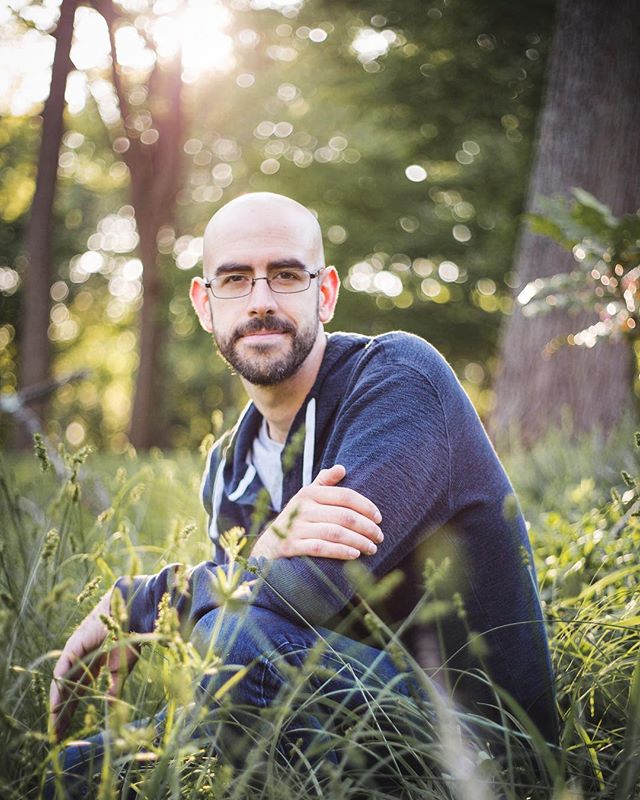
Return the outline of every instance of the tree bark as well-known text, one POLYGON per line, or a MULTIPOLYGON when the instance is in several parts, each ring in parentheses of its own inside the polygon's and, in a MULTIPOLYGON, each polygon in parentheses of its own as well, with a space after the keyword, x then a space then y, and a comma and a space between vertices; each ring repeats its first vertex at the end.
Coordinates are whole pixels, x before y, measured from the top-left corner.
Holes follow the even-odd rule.
MULTIPOLYGON (((640 47, 640 4, 635 0, 560 0, 548 72, 546 95, 539 129, 537 153, 530 184, 527 211, 535 211, 538 195, 567 194, 572 187, 582 187, 611 207, 614 214, 635 212, 640 205, 640 47)), ((544 346, 552 338, 582 329, 594 320, 589 314, 573 316, 558 310, 539 317, 527 318, 517 309, 504 327, 501 351, 501 369, 496 382, 496 410, 489 424, 495 439, 507 443, 515 437, 529 445, 570 413, 574 432, 598 428, 606 433, 614 427, 623 414, 634 409, 633 381, 635 356, 626 341, 600 343, 592 349, 562 347, 552 357, 543 357, 544 346)), ((515 263, 520 284, 515 293, 531 280, 574 268, 573 256, 548 239, 523 229, 515 263)))
POLYGON ((173 222, 176 198, 181 175, 184 120, 180 52, 168 63, 156 62, 148 81, 147 108, 152 118, 152 127, 157 133, 157 139, 144 142, 132 123, 136 113, 129 104, 127 90, 117 61, 114 34, 119 18, 111 0, 94 0, 94 5, 107 21, 111 42, 112 72, 125 134, 129 141, 129 148, 122 155, 129 169, 131 184, 131 199, 140 240, 138 253, 143 266, 143 299, 139 323, 139 362, 129 434, 129 440, 138 450, 165 444, 164 407, 162 401, 164 381, 163 349, 166 337, 167 313, 165 305, 165 284, 157 246, 158 229, 173 222))
MULTIPOLYGON (((56 41, 51 78, 50 93, 44 104, 42 116, 42 135, 38 159, 36 185, 26 236, 26 250, 27 264, 24 276, 23 315, 20 368, 20 385, 22 389, 48 381, 51 371, 51 347, 48 335, 50 308, 50 289, 54 274, 52 259, 53 208, 57 178, 59 152, 63 129, 64 100, 67 78, 72 66, 70 58, 74 19, 78 0, 63 0, 58 23, 54 36, 56 41)), ((12 442, 15 447, 29 447, 31 442, 26 430, 15 429, 12 442)), ((45 416, 46 399, 31 403, 31 410, 41 419, 45 416)))
POLYGON ((162 402, 163 388, 166 378, 163 356, 167 323, 165 280, 158 258, 157 237, 160 227, 173 222, 176 196, 180 182, 184 120, 182 98, 181 60, 179 56, 163 69, 156 67, 149 84, 149 96, 156 107, 153 114, 154 126, 160 135, 153 145, 140 145, 130 150, 131 156, 129 163, 132 185, 132 198, 140 239, 140 257, 143 264, 143 303, 141 311, 139 333, 139 365, 129 435, 130 440, 137 449, 166 444, 164 417, 166 410, 162 402))

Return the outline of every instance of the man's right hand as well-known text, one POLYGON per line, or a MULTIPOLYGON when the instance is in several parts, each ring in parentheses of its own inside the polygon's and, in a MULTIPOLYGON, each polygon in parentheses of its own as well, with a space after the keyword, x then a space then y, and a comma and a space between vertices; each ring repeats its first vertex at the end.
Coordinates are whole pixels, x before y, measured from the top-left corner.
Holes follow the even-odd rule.
POLYGON ((106 664, 110 677, 110 684, 107 694, 113 697, 119 694, 122 683, 132 668, 138 656, 137 651, 129 645, 116 646, 87 662, 87 658, 97 653, 107 639, 108 631, 100 616, 110 616, 112 590, 109 590, 101 599, 94 609, 87 615, 67 641, 54 668, 52 681, 50 687, 50 721, 51 729, 56 739, 61 738, 67 728, 75 707, 81 687, 92 677, 96 678, 101 667, 106 664))
POLYGON ((346 471, 342 465, 336 465, 320 471, 312 483, 297 492, 277 517, 258 538, 251 552, 251 556, 272 559, 300 556, 320 557, 347 560, 355 559, 362 554, 373 555, 377 550, 376 546, 384 539, 379 524, 382 518, 379 509, 366 497, 350 488, 336 486, 345 477, 346 471))

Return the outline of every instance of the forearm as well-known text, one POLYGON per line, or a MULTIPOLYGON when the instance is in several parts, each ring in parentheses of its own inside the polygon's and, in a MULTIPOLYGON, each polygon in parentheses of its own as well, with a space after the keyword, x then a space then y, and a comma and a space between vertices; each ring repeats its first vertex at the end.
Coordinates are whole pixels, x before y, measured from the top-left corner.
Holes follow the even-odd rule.
MULTIPOLYGON (((302 620, 315 625, 323 624, 345 606, 354 593, 354 588, 348 577, 347 566, 349 562, 330 558, 317 558, 295 557, 269 561, 265 559, 249 559, 250 566, 258 571, 259 577, 252 589, 250 603, 265 608, 298 622, 302 620)), ((371 559, 367 557, 367 564, 371 567, 371 559)))
POLYGON ((176 608, 180 621, 185 622, 189 614, 189 599, 190 595, 188 583, 186 591, 182 591, 178 588, 180 575, 185 566, 175 563, 167 566, 157 573, 152 575, 124 576, 119 578, 114 585, 114 589, 120 592, 125 602, 128 614, 129 632, 140 633, 149 633, 153 632, 158 615, 158 607, 165 594, 169 593, 171 605, 176 608))
POLYGON ((322 624, 346 604, 353 592, 344 572, 343 563, 332 559, 316 559, 298 558, 270 560, 250 558, 246 571, 237 564, 220 566, 210 561, 200 563, 184 574, 185 581, 179 578, 181 565, 171 563, 157 574, 118 578, 115 587, 123 594, 128 610, 130 631, 138 633, 151 633, 155 627, 160 601, 168 592, 171 606, 176 609, 181 625, 188 629, 208 612, 224 603, 229 588, 220 585, 216 571, 222 569, 227 577, 232 575, 236 586, 246 585, 246 592, 236 592, 236 597, 245 599, 249 603, 269 609, 284 616, 298 621, 304 619, 313 624, 322 624))

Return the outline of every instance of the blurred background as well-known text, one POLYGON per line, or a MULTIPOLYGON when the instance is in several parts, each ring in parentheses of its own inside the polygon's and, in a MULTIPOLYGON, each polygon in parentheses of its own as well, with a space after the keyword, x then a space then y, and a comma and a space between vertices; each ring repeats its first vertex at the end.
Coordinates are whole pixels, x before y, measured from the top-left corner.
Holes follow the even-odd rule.
POLYGON ((597 2, 426 0, 0 0, 0 423, 3 446, 24 446, 35 424, 71 448, 88 445, 120 455, 132 447, 193 448, 231 423, 245 399, 241 385, 216 356, 209 336, 199 328, 187 296, 190 279, 201 272, 202 234, 208 219, 223 203, 246 191, 267 190, 290 195, 316 212, 325 234, 327 258, 339 271, 344 288, 332 329, 372 334, 399 328, 424 336, 444 353, 495 436, 518 427, 533 434, 570 416, 579 428, 608 427, 635 406, 635 284, 620 280, 637 266, 638 150, 638 5, 620 0, 603 10, 597 2), (539 230, 518 235, 523 210, 533 211, 539 195, 568 194, 576 186, 589 191, 539 217, 539 230), (563 271, 575 277, 550 291, 546 279, 563 271), (605 325, 575 342, 570 332, 605 325), (624 243, 614 214, 627 214, 624 243), (530 303, 557 316, 521 312, 530 303))

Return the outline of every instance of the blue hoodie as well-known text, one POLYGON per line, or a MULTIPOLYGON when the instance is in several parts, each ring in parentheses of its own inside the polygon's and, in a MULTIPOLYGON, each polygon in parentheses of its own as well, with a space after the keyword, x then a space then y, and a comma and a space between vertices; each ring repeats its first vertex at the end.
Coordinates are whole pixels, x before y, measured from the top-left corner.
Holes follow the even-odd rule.
MULTIPOLYGON (((499 716, 470 672, 480 667, 525 709, 549 741, 556 739, 553 679, 532 554, 526 528, 511 485, 473 407, 449 365, 431 345, 414 335, 395 332, 372 338, 343 332, 330 335, 317 379, 292 424, 284 449, 283 508, 302 486, 310 483, 320 470, 341 463, 347 471, 342 483, 371 499, 381 511, 384 540, 376 554, 356 560, 370 572, 370 584, 398 569, 400 579, 393 593, 372 606, 390 627, 401 625, 426 591, 430 600, 443 601, 422 612, 402 637, 419 662, 447 678, 461 702, 487 716, 499 716), (436 664, 433 659, 433 641, 437 642, 436 664)), ((236 524, 255 535, 275 516, 250 457, 251 447, 263 418, 251 402, 237 423, 211 450, 203 479, 202 498, 209 517, 209 533, 214 543, 214 559, 189 570, 187 593, 175 589, 176 565, 170 565, 156 575, 121 579, 116 583, 129 602, 131 631, 152 632, 161 596, 168 591, 182 619, 193 624, 217 604, 210 573, 227 560, 218 535, 236 524)), ((363 641, 368 638, 351 563, 332 559, 298 557, 271 561, 249 558, 244 578, 254 581, 248 600, 292 619, 339 630, 363 641)))

